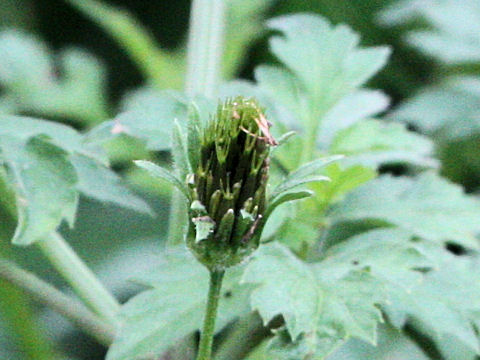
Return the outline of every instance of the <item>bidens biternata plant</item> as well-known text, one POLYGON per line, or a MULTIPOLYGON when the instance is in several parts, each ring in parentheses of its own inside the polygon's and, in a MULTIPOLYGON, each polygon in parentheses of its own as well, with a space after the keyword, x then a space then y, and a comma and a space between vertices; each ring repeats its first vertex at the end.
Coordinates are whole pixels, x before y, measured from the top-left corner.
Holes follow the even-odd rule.
POLYGON ((326 159, 318 159, 305 165, 288 176, 267 196, 267 186, 271 147, 279 144, 269 132, 270 125, 261 106, 252 98, 237 97, 227 100, 218 106, 216 113, 206 124, 202 124, 193 104, 189 117, 187 137, 183 137, 183 131, 179 125, 175 127, 173 136, 174 142, 172 151, 178 176, 148 161, 136 161, 137 165, 147 170, 156 176, 168 181, 177 187, 185 197, 189 219, 186 241, 188 247, 196 257, 210 272, 210 287, 204 325, 197 359, 210 359, 215 320, 222 280, 226 269, 243 261, 259 246, 262 230, 269 216, 277 206, 287 201, 297 200, 313 195, 309 190, 294 190, 299 186, 310 182, 327 180, 326 176, 316 176, 312 174, 328 162, 339 158, 335 156, 326 159))

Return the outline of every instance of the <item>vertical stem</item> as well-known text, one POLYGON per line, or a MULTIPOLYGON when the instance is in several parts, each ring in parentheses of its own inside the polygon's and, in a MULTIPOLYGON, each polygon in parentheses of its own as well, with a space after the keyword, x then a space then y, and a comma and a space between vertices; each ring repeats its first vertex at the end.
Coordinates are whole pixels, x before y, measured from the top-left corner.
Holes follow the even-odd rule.
POLYGON ((95 312, 106 320, 115 327, 119 325, 117 317, 117 313, 120 307, 117 301, 103 285, 95 275, 78 256, 65 240, 59 234, 55 234, 38 243, 38 244, 43 253, 50 261, 53 265, 72 287, 79 297, 95 312))
POLYGON ((187 95, 192 96, 200 94, 212 98, 215 94, 221 72, 220 70, 222 54, 223 54, 225 6, 224 0, 193 0, 190 21, 190 26, 188 43, 187 64, 187 74, 185 88, 187 95))
MULTIPOLYGON (((221 63, 223 52, 225 17, 225 0, 193 0, 190 19, 190 25, 187 52, 187 73, 185 87, 186 94, 191 98, 197 95, 201 95, 211 98, 215 96, 221 73, 221 63)), ((181 202, 181 195, 175 189, 172 197, 169 221, 168 244, 173 245, 179 244, 183 239, 185 232, 187 218, 181 202)))
POLYGON ((214 332, 215 332, 215 324, 220 293, 224 272, 225 271, 210 271, 210 281, 207 304, 203 327, 200 342, 197 360, 211 360, 211 356, 214 332))

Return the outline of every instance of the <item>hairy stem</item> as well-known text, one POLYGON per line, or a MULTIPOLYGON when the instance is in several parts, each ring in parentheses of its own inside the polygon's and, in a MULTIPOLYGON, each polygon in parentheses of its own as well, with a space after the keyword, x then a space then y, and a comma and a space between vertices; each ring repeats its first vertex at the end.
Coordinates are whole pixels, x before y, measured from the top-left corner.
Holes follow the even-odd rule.
POLYGON ((52 308, 72 321, 86 332, 94 337, 101 343, 108 346, 113 341, 114 335, 114 328, 107 324, 97 316, 91 312, 80 303, 71 298, 37 277, 33 274, 20 268, 12 262, 8 260, 0 258, 0 278, 24 290, 38 300, 52 308))
MULTIPOLYGON (((203 95, 207 97, 214 97, 220 80, 221 68, 221 61, 223 52, 225 13, 225 5, 224 0, 193 0, 190 19, 190 25, 187 52, 187 72, 185 86, 186 94, 190 97, 197 95, 203 95)), ((173 191, 169 221, 168 240, 168 244, 172 245, 176 245, 182 242, 185 231, 186 218, 181 197, 177 190, 173 191)))
POLYGON ((46 239, 38 243, 39 247, 52 264, 71 286, 80 298, 96 313, 109 322, 112 326, 116 327, 120 326, 117 317, 120 306, 117 301, 103 285, 95 275, 86 265, 64 239, 60 235, 55 233, 46 239))
POLYGON ((212 347, 215 328, 215 324, 220 293, 224 272, 225 271, 210 271, 210 281, 207 304, 203 327, 201 335, 197 360, 211 360, 212 347))

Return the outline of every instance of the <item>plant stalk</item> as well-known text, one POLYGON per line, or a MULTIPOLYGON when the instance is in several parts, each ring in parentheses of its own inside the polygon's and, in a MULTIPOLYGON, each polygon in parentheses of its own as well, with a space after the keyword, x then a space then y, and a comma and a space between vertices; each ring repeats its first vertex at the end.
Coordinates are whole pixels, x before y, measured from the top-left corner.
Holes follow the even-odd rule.
POLYGON ((84 307, 80 302, 76 301, 42 280, 38 278, 33 274, 20 268, 12 262, 8 260, 0 258, 0 278, 5 280, 12 284, 17 286, 25 291, 41 302, 49 306, 72 321, 86 332, 94 337, 101 343, 108 346, 112 343, 115 333, 114 328, 107 324, 97 316, 84 307))
POLYGON ((85 303, 90 309, 109 322, 113 327, 117 328, 119 324, 117 317, 120 306, 116 299, 110 293, 99 280, 96 276, 79 257, 66 241, 59 234, 55 233, 44 240, 39 242, 38 244, 42 252, 49 260, 56 269, 72 287, 77 294, 85 303))
POLYGON ((197 360, 211 360, 212 347, 215 328, 215 324, 220 294, 224 273, 224 271, 210 271, 210 281, 207 304, 203 327, 201 335, 197 360))
MULTIPOLYGON (((211 98, 215 96, 220 79, 221 69, 221 63, 224 45, 225 9, 225 0, 193 0, 190 18, 190 25, 187 50, 187 72, 185 86, 185 93, 191 98, 197 95, 202 95, 211 98)), ((170 245, 177 245, 182 242, 186 227, 187 220, 183 206, 181 196, 175 189, 172 196, 169 222, 168 239, 167 243, 170 245)))

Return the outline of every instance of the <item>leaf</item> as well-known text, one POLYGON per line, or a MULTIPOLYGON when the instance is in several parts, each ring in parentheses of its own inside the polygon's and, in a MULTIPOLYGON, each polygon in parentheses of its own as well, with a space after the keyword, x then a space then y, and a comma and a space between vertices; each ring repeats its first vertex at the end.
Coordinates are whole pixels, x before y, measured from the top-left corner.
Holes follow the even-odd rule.
POLYGON ((146 170, 153 176, 160 178, 168 182, 179 190, 184 195, 186 199, 190 199, 190 195, 187 186, 181 182, 178 178, 169 171, 149 161, 138 160, 134 162, 137 166, 146 170))
POLYGON ((350 336, 358 337, 374 343, 376 323, 382 320, 380 313, 375 304, 382 302, 383 296, 381 284, 370 275, 362 271, 340 272, 331 278, 332 269, 325 270, 320 264, 307 264, 296 258, 289 250, 278 244, 271 244, 261 246, 245 270, 243 282, 258 284, 251 296, 252 308, 257 309, 266 324, 277 315, 282 315, 289 334, 294 341, 301 337, 308 339, 298 359, 307 359, 310 354, 317 354, 320 349, 325 357, 339 342, 350 336))
POLYGON ((10 137, 14 137, 25 142, 29 139, 40 135, 44 135, 48 136, 51 142, 72 154, 75 152, 95 159, 103 163, 107 163, 107 159, 102 149, 85 141, 84 137, 72 128, 68 126, 50 121, 21 116, 5 115, 0 115, 0 136, 5 135, 10 137))
POLYGON ((34 37, 18 31, 11 30, 0 33, 0 52, 5 55, 0 59, 0 83, 6 90, 8 97, 14 101, 16 112, 22 112, 35 113, 46 116, 57 116, 71 120, 80 121, 88 125, 97 123, 107 117, 104 83, 104 73, 102 65, 92 55, 77 49, 68 49, 59 54, 61 77, 55 75, 57 71, 54 66, 54 61, 49 49, 39 40, 34 37))
POLYGON ((122 134, 145 140, 149 150, 161 151, 170 149, 172 143, 171 138, 175 119, 181 122, 186 120, 187 112, 187 106, 183 101, 179 100, 175 93, 145 89, 129 94, 124 100, 122 106, 123 111, 112 121, 106 124, 102 124, 100 130, 109 135, 102 137, 107 138, 122 134))
POLYGON ((273 68, 261 68, 257 71, 256 76, 260 86, 272 97, 285 104, 292 113, 299 114, 302 120, 305 130, 316 129, 316 125, 327 112, 332 107, 343 97, 362 85, 384 65, 389 53, 387 48, 358 49, 359 37, 347 27, 343 25, 333 27, 324 18, 313 15, 302 14, 279 17, 269 21, 268 24, 271 29, 281 31, 283 36, 275 36, 271 39, 270 44, 272 51, 287 67, 291 72, 273 68))
POLYGON ((300 190, 298 191, 290 191, 284 192, 276 197, 274 201, 269 204, 265 213, 264 218, 266 221, 276 208, 282 204, 287 202, 304 199, 310 197, 314 194, 312 191, 306 190, 300 190))
POLYGON ((202 127, 200 116, 200 111, 196 104, 192 103, 190 106, 189 111, 187 127, 188 131, 187 142, 188 140, 188 159, 190 163, 192 169, 197 169, 198 165, 200 161, 200 154, 199 149, 201 148, 200 131, 202 127))
POLYGON ((192 169, 189 160, 189 156, 187 146, 187 140, 179 123, 175 120, 173 128, 171 153, 172 153, 174 164, 175 169, 180 179, 186 179, 188 174, 192 173, 192 169))
MULTIPOLYGON (((127 360, 144 359, 150 356, 157 356, 175 344, 185 336, 199 329, 203 319, 208 289, 208 272, 184 248, 171 251, 162 257, 162 262, 137 282, 153 288, 134 297, 123 306, 121 314, 125 322, 120 334, 108 351, 107 360, 127 360)), ((217 331, 221 329, 229 322, 240 316, 249 312, 247 300, 251 287, 238 284, 239 268, 232 268, 226 275, 223 284, 216 325, 217 331)))
POLYGON ((260 247, 247 265, 242 281, 246 283, 258 284, 251 296, 251 305, 254 310, 258 310, 265 324, 281 313, 285 320, 286 326, 290 334, 295 338, 303 332, 315 331, 324 296, 322 289, 317 285, 314 273, 307 265, 293 255, 288 249, 276 244, 268 244, 260 247))
POLYGON ((103 202, 112 203, 136 211, 152 215, 152 211, 150 207, 145 201, 135 194, 123 183, 122 179, 109 169, 103 165, 87 157, 80 155, 73 155, 70 158, 78 176, 78 180, 77 189, 82 193, 87 196, 103 202))
POLYGON ((437 162, 432 158, 433 150, 433 143, 427 138, 423 136, 407 130, 405 125, 401 124, 387 123, 377 120, 369 119, 355 124, 337 133, 330 147, 330 151, 334 153, 341 153, 347 155, 343 163, 350 164, 360 164, 366 166, 375 168, 383 164, 394 163, 408 163, 423 167, 437 167, 437 162))
POLYGON ((316 172, 323 167, 330 163, 338 160, 342 158, 342 155, 335 155, 329 157, 317 159, 310 162, 301 166, 296 170, 288 175, 285 180, 278 185, 272 192, 271 198, 274 199, 281 194, 294 188, 301 185, 312 182, 324 181, 328 181, 330 179, 325 176, 318 176, 312 175, 316 172))
POLYGON ((17 200, 18 224, 12 242, 18 245, 29 245, 55 231, 64 218, 72 225, 75 217, 78 199, 78 194, 76 190, 77 178, 74 168, 67 157, 67 153, 44 138, 40 136, 24 141, 5 135, 0 135, 0 155, 7 169, 7 178, 14 190, 17 200))
POLYGON ((414 341, 401 332, 389 326, 380 326, 379 333, 378 345, 374 346, 360 340, 354 339, 349 340, 346 344, 342 346, 329 357, 328 360, 355 360, 359 359, 380 360, 391 360, 395 359, 402 360, 431 360, 414 341))
MULTIPOLYGON (((388 315, 393 319, 396 326, 402 326, 407 319, 441 345, 445 339, 455 339, 456 343, 478 354, 480 353, 479 340, 475 329, 479 320, 480 308, 476 300, 480 295, 480 287, 477 280, 479 275, 479 260, 477 255, 458 257, 441 248, 435 250, 437 260, 440 260, 436 268, 425 274, 423 282, 412 288, 408 296, 395 296, 385 308, 388 315)), ((432 253, 432 247, 430 246, 425 249, 432 253)))
POLYGON ((480 31, 480 6, 476 0, 467 0, 460 2, 453 0, 423 2, 414 0, 407 0, 391 5, 381 14, 380 21, 386 25, 394 25, 420 18, 430 25, 430 29, 410 31, 406 37, 407 41, 421 51, 438 59, 446 64, 473 63, 480 61, 480 41, 477 36, 480 31))
POLYGON ((389 103, 389 99, 382 91, 374 90, 360 89, 342 98, 325 116, 320 126, 318 140, 320 146, 324 149, 328 149, 333 139, 338 132, 360 122, 365 119, 372 117, 387 109, 389 103))
POLYGON ((334 206, 329 214, 329 218, 333 223, 338 222, 365 219, 381 219, 391 224, 410 231, 414 234, 423 238, 440 242, 449 241, 471 248, 478 248, 479 244, 476 236, 480 231, 480 224, 478 220, 480 215, 480 202, 476 199, 465 194, 459 186, 453 184, 433 173, 429 172, 414 178, 383 176, 356 189, 346 196, 344 201, 334 206))
POLYGON ((398 107, 388 118, 413 125, 422 132, 428 135, 434 135, 436 142, 455 140, 470 136, 474 133, 480 133, 480 115, 478 111, 480 104, 480 77, 451 77, 441 84, 431 87, 427 87, 411 99, 408 100, 398 107))

